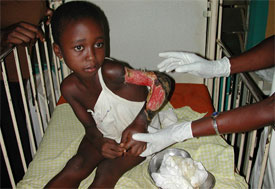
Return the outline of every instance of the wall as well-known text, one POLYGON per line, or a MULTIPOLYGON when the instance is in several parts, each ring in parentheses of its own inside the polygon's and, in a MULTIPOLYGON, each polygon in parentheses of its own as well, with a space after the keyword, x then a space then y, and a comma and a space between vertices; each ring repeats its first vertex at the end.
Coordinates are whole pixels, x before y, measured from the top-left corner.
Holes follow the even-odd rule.
POLYGON ((274 12, 275 8, 275 1, 273 0, 269 0, 268 15, 267 23, 266 32, 265 34, 266 38, 270 36, 275 35, 275 30, 274 32, 275 27, 275 23, 274 25, 275 21, 274 22, 275 18, 275 12, 274 14, 275 10, 274 12))
MULTIPOLYGON (((250 5, 250 10, 249 27, 248 31, 247 44, 246 48, 247 50, 253 47, 258 44, 266 38, 272 35, 274 35, 274 1, 272 0, 266 1, 268 0, 251 0, 250 5)), ((271 89, 271 85, 274 73, 275 68, 273 66, 272 68, 266 69, 261 70, 253 72, 250 73, 254 80, 255 80, 266 95, 269 95, 271 89), (257 75, 253 74, 256 73, 257 75)))
MULTIPOLYGON (((158 52, 169 51, 189 51, 198 53, 205 56, 206 30, 207 19, 202 15, 207 9, 207 0, 171 0, 167 1, 159 0, 130 0, 126 1, 120 0, 89 0, 99 6, 100 6, 105 13, 108 19, 110 27, 110 39, 111 57, 124 61, 136 68, 157 69, 157 65, 162 59, 158 57, 158 52)), ((192 76, 186 76, 186 74, 170 74, 175 78, 177 82, 202 82, 202 79, 192 76)))

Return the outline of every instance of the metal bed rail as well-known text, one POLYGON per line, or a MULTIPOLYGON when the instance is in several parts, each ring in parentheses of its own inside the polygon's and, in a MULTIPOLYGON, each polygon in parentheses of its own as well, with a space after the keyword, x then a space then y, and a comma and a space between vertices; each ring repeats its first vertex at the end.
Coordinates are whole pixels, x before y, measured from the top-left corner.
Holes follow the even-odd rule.
MULTIPOLYGON (((226 111, 240 107, 249 104, 261 101, 266 97, 258 86, 249 74, 250 73, 239 73, 241 74, 236 74, 226 77, 210 79, 206 79, 205 82, 208 86, 209 92, 212 98, 214 108, 218 111, 226 111)), ((247 183, 249 183, 253 166, 254 166, 261 134, 264 129, 260 129, 244 133, 236 133, 224 135, 225 140, 234 147, 236 171, 246 178, 247 183)), ((212 38, 212 52, 213 53, 207 53, 207 58, 212 60, 215 59, 219 59, 223 56, 231 57, 231 53, 229 51, 221 41, 222 29, 222 19, 224 4, 223 0, 216 1, 210 1, 218 13, 214 17, 217 26, 213 30, 217 31, 211 33, 216 36, 212 38), (215 48, 213 45, 215 42, 215 48)), ((270 125, 268 128, 268 135, 265 147, 258 187, 261 188, 262 186, 269 150, 272 129, 270 125)), ((243 50, 245 46, 249 16, 248 12, 247 14, 243 16, 244 31, 243 35, 243 43, 241 43, 241 49, 243 50)))
MULTIPOLYGON (((217 92, 212 94, 216 96, 215 101, 217 111, 226 111, 257 102, 262 100, 267 97, 258 86, 250 75, 249 73, 241 73, 230 76, 226 78, 217 78, 212 82, 215 82, 215 80, 219 80, 218 85, 214 85, 217 92)), ((234 147, 235 155, 235 159, 236 171, 246 178, 247 183, 249 183, 253 166, 255 162, 256 157, 261 133, 263 129, 259 129, 250 132, 242 133, 236 133, 224 135, 225 140, 234 147)), ((269 150, 269 142, 266 142, 264 157, 262 164, 259 182, 259 188, 262 186, 263 178, 268 156, 269 150)), ((227 57, 231 57, 231 54, 223 44, 221 40, 217 40, 217 44, 222 51, 227 57)), ((268 139, 270 142, 271 134, 271 126, 269 126, 269 132, 268 139)))
MULTIPOLYGON (((22 76, 20 64, 20 59, 17 50, 18 47, 14 46, 5 50, 1 53, 0 57, 2 80, 4 84, 4 88, 6 92, 7 100, 10 111, 13 127, 16 138, 9 138, 6 142, 3 136, 4 131, 1 124, 0 133, 0 144, 3 157, 5 163, 12 188, 16 188, 16 184, 14 174, 17 170, 13 170, 11 165, 15 162, 10 162, 7 147, 8 140, 16 140, 19 151, 21 161, 24 172, 27 172, 27 164, 23 147, 19 131, 20 123, 17 122, 17 115, 13 107, 15 102, 12 98, 6 66, 5 58, 11 54, 13 54, 16 67, 16 71, 18 76, 18 81, 20 88, 23 105, 26 119, 27 131, 29 138, 30 146, 32 157, 34 156, 50 119, 52 113, 61 94, 60 89, 60 84, 65 77, 70 74, 69 68, 62 62, 58 59, 54 52, 52 47, 53 41, 52 33, 50 25, 47 26, 43 20, 40 24, 40 26, 45 35, 46 39, 44 42, 37 41, 34 45, 32 55, 30 52, 30 48, 25 47, 25 52, 27 61, 28 69, 30 76, 27 82, 25 82, 22 76), (34 69, 36 65, 38 68, 34 69)), ((64 2, 64 0, 49 0, 49 6, 54 10, 64 2)))
MULTIPOLYGON (((17 142, 24 171, 26 172, 27 168, 24 151, 22 147, 19 131, 20 123, 17 123, 16 117, 18 116, 15 112, 13 104, 15 103, 12 98, 9 85, 9 81, 6 69, 5 59, 8 55, 13 54, 22 98, 26 118, 28 135, 29 137, 32 154, 33 157, 40 142, 41 141, 37 141, 34 131, 35 129, 40 131, 40 140, 43 136, 46 128, 51 116, 52 111, 56 106, 56 102, 60 95, 60 89, 59 87, 62 80, 67 74, 63 73, 66 68, 55 55, 51 45, 53 41, 50 28, 43 23, 42 23, 41 27, 48 37, 45 42, 37 41, 34 46, 36 58, 35 63, 33 61, 28 47, 25 47, 25 51, 30 77, 28 81, 30 90, 27 90, 27 85, 24 83, 20 66, 20 60, 16 46, 8 49, 0 55, 2 78, 4 85, 11 116, 16 139, 9 139, 12 140, 16 140, 17 142), (38 84, 42 91, 43 98, 38 98, 38 84), (36 114, 31 115, 30 106, 34 106, 36 114), (34 63, 38 65, 38 72, 33 70, 34 63), (34 123, 34 116, 38 123, 34 123), (28 100, 30 94, 32 101, 28 100), (40 76, 38 81, 37 75, 40 76), (45 81, 47 77, 49 81, 45 81), (44 112, 41 111, 43 107, 44 112)), ((1 148, 6 165, 12 187, 15 188, 15 183, 13 175, 13 171, 10 164, 14 162, 9 161, 7 150, 5 145, 9 142, 4 140, 2 127, 1 125, 0 134, 0 140, 1 148)))

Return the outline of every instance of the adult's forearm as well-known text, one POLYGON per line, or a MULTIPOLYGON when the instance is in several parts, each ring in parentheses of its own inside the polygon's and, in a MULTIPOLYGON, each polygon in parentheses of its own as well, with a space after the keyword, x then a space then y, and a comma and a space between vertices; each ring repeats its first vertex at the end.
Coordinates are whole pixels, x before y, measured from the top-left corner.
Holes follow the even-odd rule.
MULTIPOLYGON (((236 109, 221 113, 216 119, 218 127, 218 129, 221 134, 232 133, 244 132, 253 130, 258 129, 267 125, 274 123, 275 119, 275 93, 273 95, 262 101, 257 103, 241 107, 236 109)), ((192 128, 193 136, 195 137, 212 135, 216 134, 213 125, 211 116, 206 118, 203 118, 199 120, 192 122, 192 128)))
POLYGON ((236 73, 253 71, 261 69, 263 69, 271 67, 275 65, 274 54, 274 49, 275 37, 271 36, 263 41, 259 44, 248 51, 242 54, 235 57, 230 58, 231 70, 231 74, 235 74, 236 73))

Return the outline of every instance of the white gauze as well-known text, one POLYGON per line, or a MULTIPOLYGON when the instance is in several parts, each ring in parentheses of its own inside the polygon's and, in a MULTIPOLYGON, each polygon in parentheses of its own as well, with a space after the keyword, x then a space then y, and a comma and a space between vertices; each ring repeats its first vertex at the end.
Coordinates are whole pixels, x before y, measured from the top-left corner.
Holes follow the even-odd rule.
POLYGON ((163 189, 182 189, 197 188, 203 183, 204 183, 207 178, 208 174, 203 165, 199 162, 194 161, 190 158, 184 158, 180 156, 172 156, 168 154, 165 154, 161 165, 159 171, 159 173, 152 173, 152 177, 154 180, 157 186, 162 188, 163 189))

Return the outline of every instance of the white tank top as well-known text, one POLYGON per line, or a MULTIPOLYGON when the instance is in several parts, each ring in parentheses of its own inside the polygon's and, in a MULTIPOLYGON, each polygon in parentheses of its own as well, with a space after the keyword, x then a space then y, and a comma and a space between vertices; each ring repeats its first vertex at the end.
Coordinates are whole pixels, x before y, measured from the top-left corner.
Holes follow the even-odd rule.
POLYGON ((144 105, 146 101, 140 102, 130 101, 119 96, 114 93, 105 85, 101 71, 101 67, 98 71, 99 79, 102 89, 102 90, 98 98, 93 111, 90 109, 86 110, 91 113, 97 125, 97 127, 103 135, 105 137, 116 140, 117 143, 120 143, 121 137, 122 132, 131 124, 138 114, 144 105))

